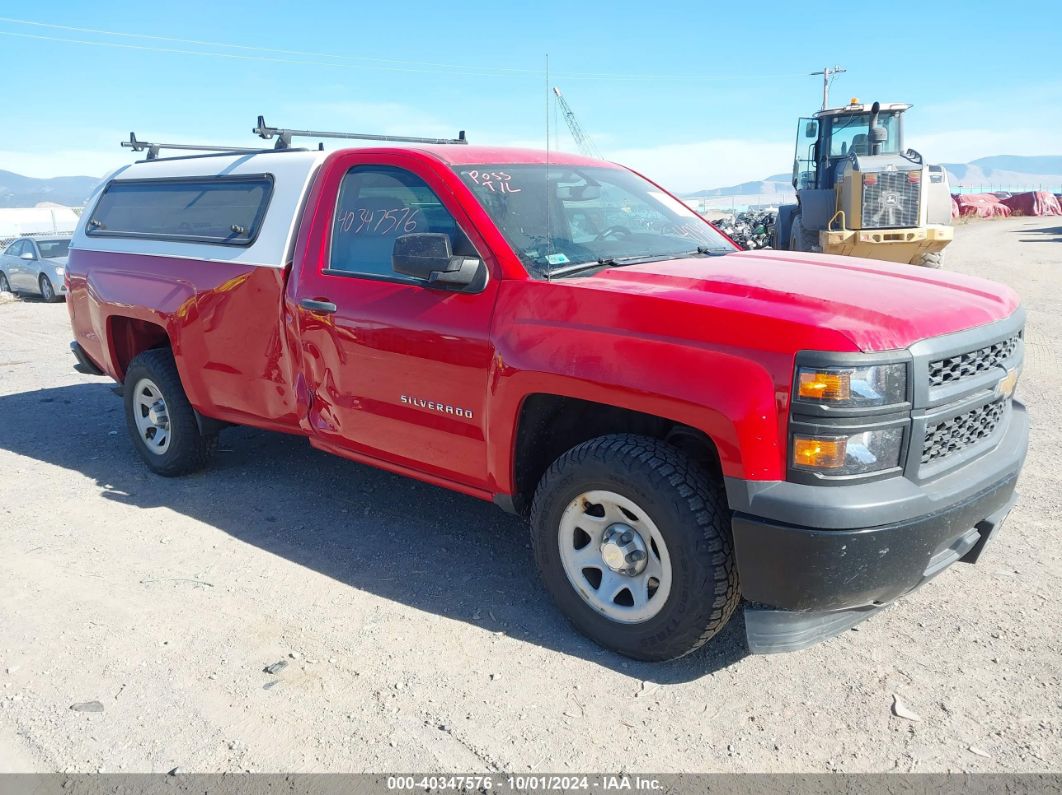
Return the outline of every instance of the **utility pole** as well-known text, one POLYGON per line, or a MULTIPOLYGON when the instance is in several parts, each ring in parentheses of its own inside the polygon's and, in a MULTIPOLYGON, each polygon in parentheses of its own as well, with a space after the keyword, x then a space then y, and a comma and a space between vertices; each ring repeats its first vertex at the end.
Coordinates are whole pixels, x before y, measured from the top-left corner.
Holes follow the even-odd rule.
POLYGON ((823 75, 823 91, 822 110, 826 110, 829 105, 829 92, 832 81, 837 74, 846 72, 846 69, 839 66, 827 67, 820 71, 810 73, 811 76, 823 75))

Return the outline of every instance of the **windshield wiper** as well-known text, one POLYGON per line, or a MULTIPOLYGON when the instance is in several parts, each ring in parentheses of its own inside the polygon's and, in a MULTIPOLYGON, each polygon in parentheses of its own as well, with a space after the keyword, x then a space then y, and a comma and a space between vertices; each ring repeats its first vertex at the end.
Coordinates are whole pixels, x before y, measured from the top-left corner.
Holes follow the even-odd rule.
POLYGON ((696 250, 685 252, 666 253, 641 255, 626 257, 603 257, 591 262, 578 263, 565 267, 549 271, 549 278, 572 275, 581 272, 598 268, 617 267, 683 258, 696 255, 713 256, 720 256, 733 252, 729 249, 698 246, 696 250))
POLYGON ((594 261, 578 263, 564 267, 551 270, 547 272, 549 278, 570 275, 589 270, 606 267, 615 267, 626 263, 622 260, 618 260, 614 258, 609 257, 607 258, 600 258, 594 261))

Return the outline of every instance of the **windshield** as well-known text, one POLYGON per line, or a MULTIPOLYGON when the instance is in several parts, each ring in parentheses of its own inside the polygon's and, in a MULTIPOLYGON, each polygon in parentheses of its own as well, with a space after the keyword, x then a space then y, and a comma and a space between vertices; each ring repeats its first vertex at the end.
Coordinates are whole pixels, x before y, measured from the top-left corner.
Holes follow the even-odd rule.
POLYGON ((579 270, 578 264, 614 265, 704 253, 729 253, 736 248, 690 208, 629 171, 620 168, 567 166, 517 165, 460 166, 457 171, 506 238, 533 277, 545 278, 579 270))
MULTIPOLYGON (((870 113, 855 113, 830 117, 830 157, 842 157, 853 151, 859 155, 869 155, 868 134, 870 113)), ((888 137, 881 149, 882 153, 898 153, 900 150, 899 113, 879 113, 878 125, 886 129, 888 137)))
POLYGON ((70 240, 38 240, 37 243, 42 259, 67 257, 69 252, 70 240))

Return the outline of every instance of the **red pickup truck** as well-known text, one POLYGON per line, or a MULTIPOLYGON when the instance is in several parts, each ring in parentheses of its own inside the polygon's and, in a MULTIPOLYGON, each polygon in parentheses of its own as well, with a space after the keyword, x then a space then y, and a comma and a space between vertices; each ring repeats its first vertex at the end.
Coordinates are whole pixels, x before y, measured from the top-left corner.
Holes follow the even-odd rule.
POLYGON ((788 651, 834 636, 958 561, 974 562, 1011 507, 1027 443, 1027 414, 1013 394, 1023 355, 1023 309, 1010 289, 978 278, 855 259, 774 251, 743 251, 662 188, 622 166, 573 155, 464 145, 373 146, 329 152, 288 149, 148 159, 109 177, 90 200, 72 242, 66 277, 77 367, 122 383, 131 442, 149 468, 164 476, 205 467, 224 426, 243 425, 306 436, 313 447, 487 500, 530 519, 534 554, 547 590, 577 629, 606 646, 637 659, 664 660, 690 652, 721 630, 744 598, 746 632, 752 652, 788 651))

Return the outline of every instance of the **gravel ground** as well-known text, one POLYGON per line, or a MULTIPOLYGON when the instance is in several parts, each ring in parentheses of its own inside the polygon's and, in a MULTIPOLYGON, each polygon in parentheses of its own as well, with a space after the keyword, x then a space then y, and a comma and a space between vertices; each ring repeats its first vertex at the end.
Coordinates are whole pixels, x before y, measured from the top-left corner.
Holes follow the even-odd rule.
POLYGON ((728 771, 1058 771, 1062 757, 1062 637, 1062 505, 1057 474, 1061 469, 1062 227, 1057 219, 1010 219, 960 226, 948 267, 1005 281, 1022 293, 1029 313, 1027 361, 1019 392, 1030 408, 1034 435, 1017 508, 978 566, 957 566, 878 617, 825 644, 791 655, 752 658, 743 651, 741 622, 737 619, 703 651, 671 664, 639 664, 605 652, 574 633, 549 603, 536 579, 524 525, 490 505, 312 451, 303 439, 244 429, 226 431, 215 467, 177 481, 151 476, 134 456, 111 383, 72 371, 66 307, 27 301, 0 304, 0 579, 0 770, 144 772, 187 771, 728 771), (895 696, 921 719, 893 715, 895 696), (103 711, 75 711, 70 706, 94 701, 103 711), (280 660, 288 664, 270 675, 262 669, 280 660))

